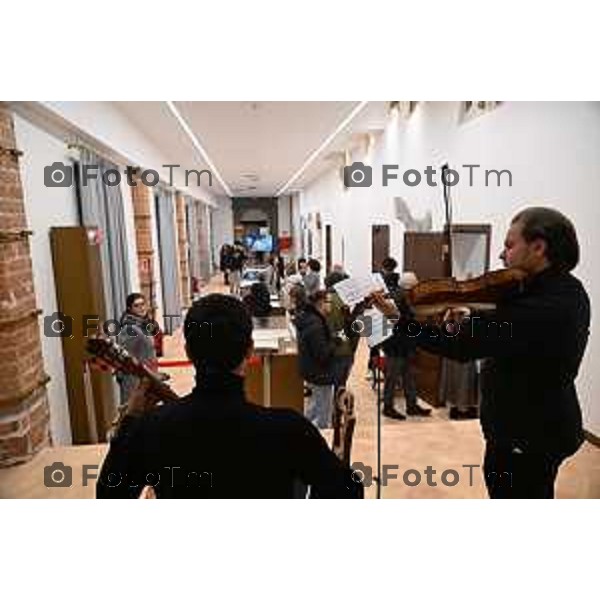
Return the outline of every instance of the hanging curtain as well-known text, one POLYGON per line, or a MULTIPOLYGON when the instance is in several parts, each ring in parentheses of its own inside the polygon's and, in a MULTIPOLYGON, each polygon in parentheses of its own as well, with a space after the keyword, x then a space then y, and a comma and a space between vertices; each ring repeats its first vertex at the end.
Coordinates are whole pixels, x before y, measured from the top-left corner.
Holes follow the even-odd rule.
POLYGON ((83 179, 80 183, 82 225, 90 227, 98 227, 104 240, 100 247, 106 311, 107 319, 119 319, 125 309, 127 296, 131 288, 123 202, 120 185, 110 186, 103 182, 102 176, 108 169, 119 169, 116 165, 100 157, 90 149, 80 148, 81 174, 86 166, 93 166, 98 168, 89 169, 86 185, 82 185, 83 179))
POLYGON ((200 250, 198 224, 198 204, 196 200, 188 197, 186 201, 188 236, 188 260, 191 279, 197 282, 201 277, 200 250))
POLYGON ((159 186, 156 191, 156 200, 158 231, 160 265, 161 269, 161 282, 163 302, 164 332, 169 335, 180 326, 182 306, 179 284, 178 261, 175 214, 173 193, 159 186))
POLYGON ((200 259, 200 268, 201 276, 204 281, 208 282, 210 278, 210 266, 208 230, 208 208, 202 203, 198 203, 198 217, 199 239, 200 251, 199 255, 200 259))

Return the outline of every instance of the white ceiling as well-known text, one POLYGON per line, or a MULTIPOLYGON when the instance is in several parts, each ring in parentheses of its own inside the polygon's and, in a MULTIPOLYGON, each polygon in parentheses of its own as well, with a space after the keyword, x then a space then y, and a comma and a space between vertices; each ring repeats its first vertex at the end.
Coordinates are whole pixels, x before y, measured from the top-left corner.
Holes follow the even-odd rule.
MULTIPOLYGON (((185 102, 175 102, 176 107, 191 129, 232 192, 232 196, 273 196, 297 171, 311 154, 333 133, 359 102, 353 101, 325 102, 185 102)), ((208 168, 165 102, 114 102, 117 106, 173 163, 189 169, 208 168)), ((353 134, 383 127, 386 111, 384 102, 370 102, 329 144, 302 177, 295 181, 291 189, 300 189, 324 170, 332 167, 326 156, 332 152, 343 150, 351 142, 353 134)), ((219 196, 226 193, 215 177, 212 190, 219 196)))

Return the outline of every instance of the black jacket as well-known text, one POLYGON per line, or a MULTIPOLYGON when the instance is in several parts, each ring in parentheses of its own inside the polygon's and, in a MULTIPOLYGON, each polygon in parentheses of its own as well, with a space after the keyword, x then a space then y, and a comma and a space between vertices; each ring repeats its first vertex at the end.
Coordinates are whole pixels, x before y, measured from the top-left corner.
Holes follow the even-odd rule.
MULTIPOLYGON (((416 352, 416 343, 415 338, 405 335, 394 335, 383 342, 380 346, 386 356, 395 357, 408 357, 413 356, 416 352)), ((392 288, 386 280, 386 284, 390 290, 391 296, 399 311, 406 319, 412 320, 414 317, 414 312, 408 303, 404 292, 400 287, 392 288)), ((397 275, 395 272, 390 275, 397 275)))
POLYGON ((299 366, 300 373, 304 380, 315 385, 332 385, 334 381, 333 364, 336 346, 336 342, 325 317, 312 305, 307 304, 297 314, 294 321, 297 332, 297 339, 299 366))
POLYGON ((547 270, 530 279, 521 291, 514 293, 497 303, 496 312, 487 316, 474 314, 461 328, 460 334, 455 337, 447 337, 438 333, 437 337, 431 337, 431 332, 424 330, 416 337, 417 344, 426 350, 462 361, 483 357, 481 423, 486 439, 495 443, 515 445, 524 450, 574 453, 583 442, 581 413, 574 382, 585 350, 589 334, 590 316, 589 298, 580 281, 570 274, 547 270))
POLYGON ((140 417, 126 417, 116 436, 112 440, 97 483, 97 498, 136 498, 145 484, 154 485, 159 498, 280 498, 293 497, 298 481, 311 486, 312 497, 357 498, 363 497, 363 487, 352 480, 351 471, 342 464, 329 448, 318 430, 300 414, 288 409, 264 408, 247 402, 244 393, 244 379, 229 373, 205 377, 203 382, 197 384, 192 394, 176 404, 166 405, 140 417))

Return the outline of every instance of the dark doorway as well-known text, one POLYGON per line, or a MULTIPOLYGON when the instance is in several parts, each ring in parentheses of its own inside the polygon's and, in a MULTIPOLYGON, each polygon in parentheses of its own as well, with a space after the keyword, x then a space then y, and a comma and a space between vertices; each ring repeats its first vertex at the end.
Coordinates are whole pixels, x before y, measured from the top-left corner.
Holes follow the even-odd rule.
POLYGON ((445 253, 446 247, 446 237, 444 233, 440 232, 406 232, 404 235, 404 271, 411 271, 415 273, 420 281, 421 280, 448 276, 447 262, 445 253))
POLYGON ((332 262, 332 230, 330 224, 326 224, 325 229, 325 250, 326 272, 327 274, 331 272, 332 262))
POLYGON ((384 259, 389 256, 390 250, 390 234, 389 225, 372 225, 372 271, 376 272, 381 269, 381 265, 384 259))

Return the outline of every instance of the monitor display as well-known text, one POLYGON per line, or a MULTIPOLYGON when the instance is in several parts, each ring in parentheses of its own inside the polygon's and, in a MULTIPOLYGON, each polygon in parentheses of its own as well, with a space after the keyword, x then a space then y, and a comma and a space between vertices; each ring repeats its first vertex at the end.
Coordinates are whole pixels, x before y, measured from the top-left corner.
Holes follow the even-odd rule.
POLYGON ((245 245, 249 251, 258 252, 273 252, 273 239, 272 235, 268 234, 254 234, 245 236, 244 241, 245 245))

